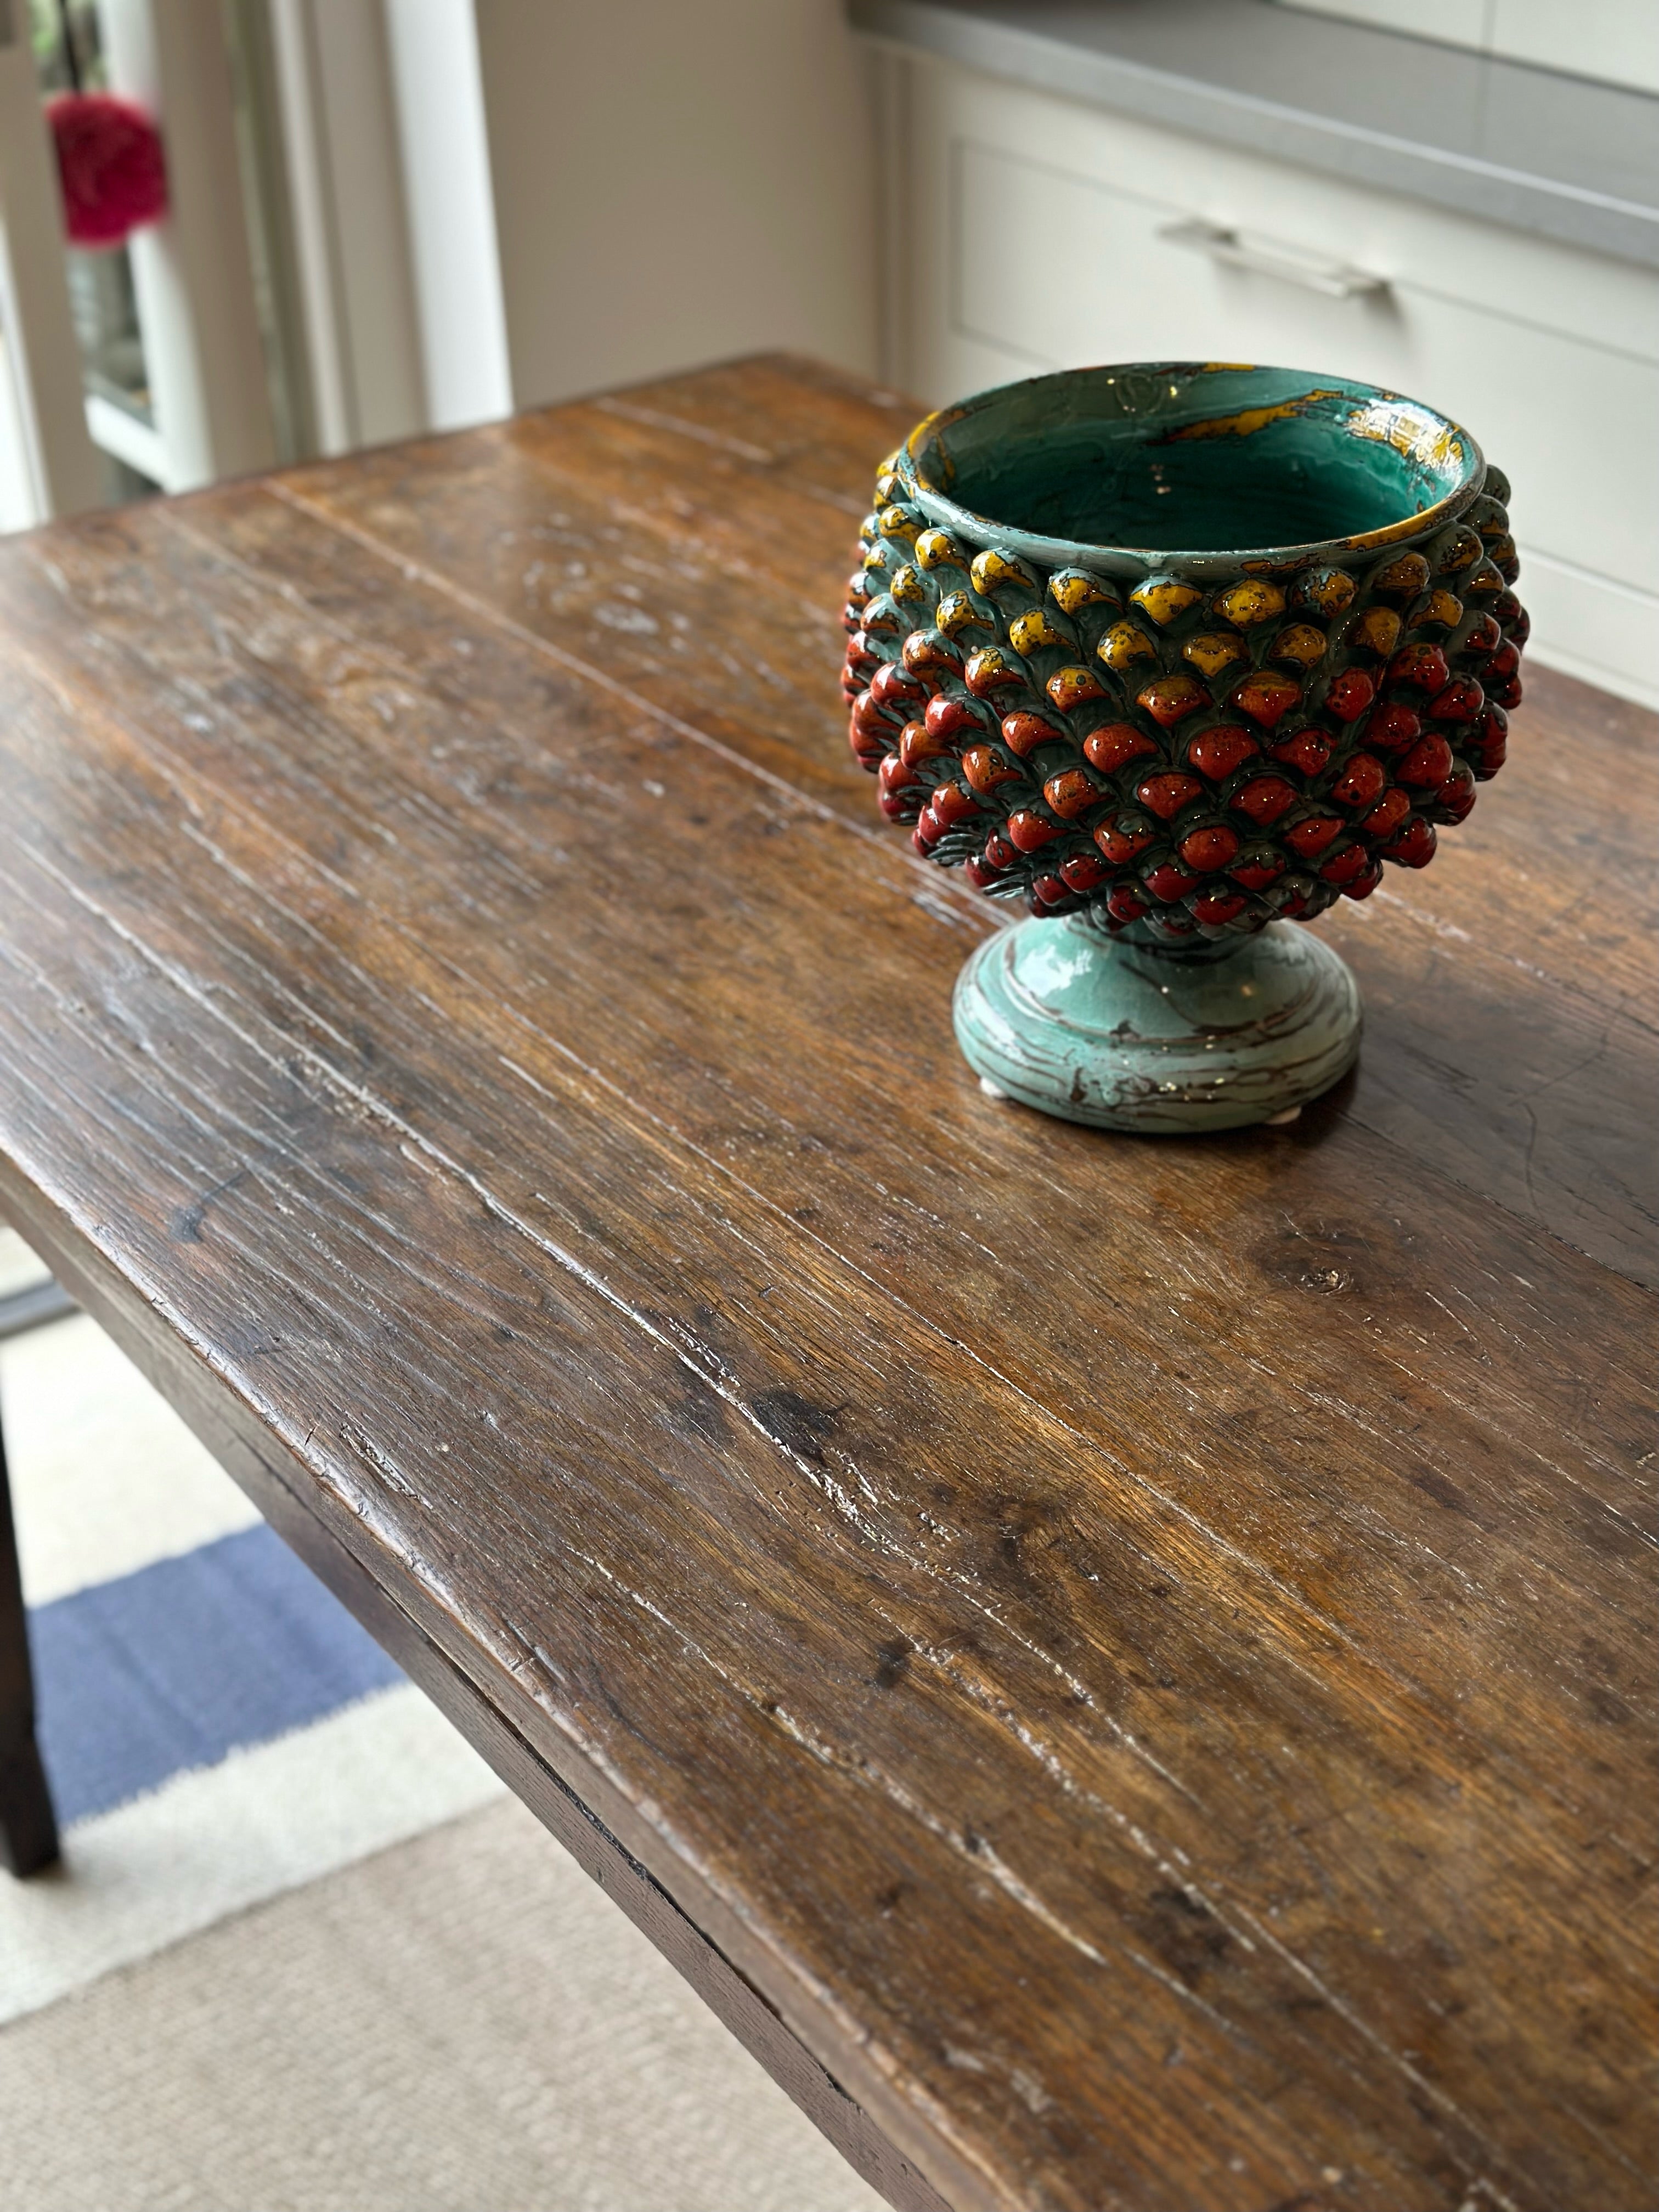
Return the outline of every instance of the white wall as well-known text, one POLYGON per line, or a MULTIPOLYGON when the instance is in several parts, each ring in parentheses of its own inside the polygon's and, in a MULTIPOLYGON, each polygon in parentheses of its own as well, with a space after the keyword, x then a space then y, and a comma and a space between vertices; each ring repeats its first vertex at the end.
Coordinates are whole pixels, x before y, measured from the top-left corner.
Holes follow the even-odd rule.
POLYGON ((514 399, 521 407, 763 347, 802 349, 855 370, 874 370, 878 285, 873 236, 873 141, 861 57, 835 0, 476 0, 514 399))
POLYGON ((1659 93, 1659 6, 1655 0, 1285 0, 1285 3, 1374 24, 1382 28, 1469 46, 1497 56, 1659 93))

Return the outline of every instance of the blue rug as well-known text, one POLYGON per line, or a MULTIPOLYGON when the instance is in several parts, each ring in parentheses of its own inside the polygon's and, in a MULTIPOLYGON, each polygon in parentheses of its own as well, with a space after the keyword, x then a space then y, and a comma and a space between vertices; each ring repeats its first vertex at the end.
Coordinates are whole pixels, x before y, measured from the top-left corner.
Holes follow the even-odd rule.
POLYGON ((51 1602, 30 1613, 42 1751, 60 1821, 66 1827, 159 1788, 177 1773, 217 1765, 232 1750, 268 1741, 403 1680, 402 1673, 270 1529, 262 1524, 51 1602))
POLYGON ((0 2024, 15 2020, 233 1915, 499 1799, 501 1786, 468 1746, 252 1510, 194 1437, 83 1316, 0 1344, 0 1382, 34 1663, 41 1747, 65 1840, 63 1868, 23 1885, 0 1879, 0 2024))

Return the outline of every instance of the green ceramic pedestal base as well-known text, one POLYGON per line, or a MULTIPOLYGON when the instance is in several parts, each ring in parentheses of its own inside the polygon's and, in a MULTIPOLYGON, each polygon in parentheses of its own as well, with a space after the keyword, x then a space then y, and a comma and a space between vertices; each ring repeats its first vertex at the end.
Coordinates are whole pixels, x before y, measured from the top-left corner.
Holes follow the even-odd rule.
POLYGON ((1277 921, 1254 935, 1176 952, 1105 934, 1084 917, 1029 921, 988 939, 967 962, 956 985, 953 1020, 963 1055, 990 1090, 1066 1120, 1140 1133, 1183 1133, 1243 1127, 1289 1115, 1334 1084, 1356 1060, 1362 1012, 1356 982, 1339 955, 1304 927, 1277 921))

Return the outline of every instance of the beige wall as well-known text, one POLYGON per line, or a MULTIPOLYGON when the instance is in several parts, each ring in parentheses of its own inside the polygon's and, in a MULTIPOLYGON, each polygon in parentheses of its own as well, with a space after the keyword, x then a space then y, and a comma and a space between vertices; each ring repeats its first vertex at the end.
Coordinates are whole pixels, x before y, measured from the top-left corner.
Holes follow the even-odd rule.
POLYGON ((853 369, 875 368, 877 287, 872 239, 873 146, 860 55, 836 0, 477 0, 477 15, 514 403, 521 407, 760 347, 809 351, 853 369))

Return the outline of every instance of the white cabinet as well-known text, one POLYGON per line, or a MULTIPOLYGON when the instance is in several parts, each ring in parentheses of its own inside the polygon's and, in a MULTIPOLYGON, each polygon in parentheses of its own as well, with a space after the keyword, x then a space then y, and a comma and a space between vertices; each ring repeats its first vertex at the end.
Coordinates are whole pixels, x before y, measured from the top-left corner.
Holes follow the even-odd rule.
POLYGON ((889 374, 936 401, 1045 368, 1106 360, 1202 358, 1279 362, 1363 379, 1416 395, 1463 421, 1514 483, 1514 515, 1538 658, 1656 705, 1659 612, 1659 275, 982 76, 949 64, 898 59, 889 50, 883 66, 899 71, 886 121, 889 374))

